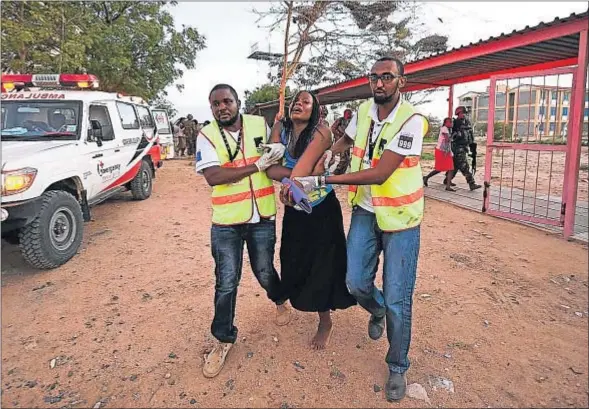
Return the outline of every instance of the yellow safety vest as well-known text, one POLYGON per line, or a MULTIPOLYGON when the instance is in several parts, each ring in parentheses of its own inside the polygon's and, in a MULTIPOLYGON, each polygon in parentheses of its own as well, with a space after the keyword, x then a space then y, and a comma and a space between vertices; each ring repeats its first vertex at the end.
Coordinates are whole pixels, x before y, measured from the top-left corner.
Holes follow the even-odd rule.
MULTIPOLYGON (((378 226, 383 231, 390 232, 404 230, 420 225, 423 216, 424 206, 422 173, 418 156, 407 156, 400 165, 382 185, 371 185, 370 190, 378 226)), ((369 112, 374 101, 367 101, 359 107, 357 119, 357 130, 351 159, 350 172, 357 172, 361 170, 369 138, 368 134, 372 119, 369 112)), ((385 124, 376 142, 372 160, 372 167, 376 167, 384 150, 378 147, 386 147, 404 125, 415 115, 423 116, 416 112, 412 105, 406 102, 400 102, 394 122, 385 124)), ((348 202, 352 206, 357 205, 361 198, 358 193, 358 186, 349 186, 348 202)))
MULTIPOLYGON (((212 194, 212 206, 213 212, 212 223, 219 225, 234 225, 246 223, 253 217, 253 206, 257 206, 258 212, 262 218, 269 218, 276 215, 275 190, 274 185, 264 172, 257 172, 235 183, 214 186, 212 194)), ((263 117, 243 114, 243 137, 240 150, 235 159, 231 161, 216 121, 212 122, 201 130, 201 134, 209 140, 215 148, 221 167, 228 168, 239 168, 255 163, 261 155, 256 148, 255 138, 261 138, 264 143, 267 139, 267 130, 265 121, 263 117)), ((236 141, 225 133, 231 151, 235 153, 236 141)))

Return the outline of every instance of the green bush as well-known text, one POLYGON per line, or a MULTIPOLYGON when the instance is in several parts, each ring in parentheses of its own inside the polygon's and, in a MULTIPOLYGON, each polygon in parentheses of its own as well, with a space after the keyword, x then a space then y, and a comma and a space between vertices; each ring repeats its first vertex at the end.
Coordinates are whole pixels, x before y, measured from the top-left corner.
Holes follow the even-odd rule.
POLYGON ((424 152, 423 154, 422 152, 421 159, 423 161, 427 161, 434 160, 434 154, 430 152, 424 152))
MULTIPOLYGON (((498 122, 494 122, 494 141, 502 141, 505 134, 505 140, 512 141, 513 123, 498 122)), ((477 123, 474 129, 476 135, 487 137, 487 123, 477 123)))

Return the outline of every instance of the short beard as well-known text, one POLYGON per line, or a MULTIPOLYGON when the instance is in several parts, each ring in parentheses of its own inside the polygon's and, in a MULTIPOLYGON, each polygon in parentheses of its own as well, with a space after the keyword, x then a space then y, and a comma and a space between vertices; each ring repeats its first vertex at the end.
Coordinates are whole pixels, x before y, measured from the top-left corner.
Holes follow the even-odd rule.
POLYGON ((375 104, 380 105, 382 105, 392 101, 394 96, 392 93, 391 95, 385 96, 373 96, 373 97, 375 104))
POLYGON ((233 125, 237 120, 239 118, 239 114, 238 112, 235 116, 226 121, 223 121, 219 119, 218 122, 221 126, 225 127, 229 127, 233 125))

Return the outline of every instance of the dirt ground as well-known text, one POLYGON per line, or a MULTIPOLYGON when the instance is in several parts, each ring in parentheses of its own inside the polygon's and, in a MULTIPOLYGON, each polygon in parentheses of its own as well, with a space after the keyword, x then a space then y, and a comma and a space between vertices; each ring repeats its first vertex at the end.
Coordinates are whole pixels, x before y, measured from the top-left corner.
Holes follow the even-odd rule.
MULTIPOLYGON (((568 242, 538 230, 427 199, 414 304, 413 338, 408 382, 423 385, 432 403, 409 398, 393 405, 384 399, 386 338, 373 342, 367 336, 368 314, 358 307, 334 313, 335 330, 328 349, 317 353, 308 346, 317 324, 315 314, 296 312, 290 326, 277 328, 272 321, 274 310, 245 263, 236 312, 239 339, 221 375, 209 381, 202 376, 203 355, 211 346, 210 326, 213 310, 214 274, 209 242, 210 210, 208 185, 192 171, 188 160, 167 161, 158 174, 151 200, 134 203, 126 193, 93 209, 94 221, 86 225, 83 247, 78 256, 54 271, 34 271, 24 266, 14 248, 2 243, 2 407, 80 408, 85 407, 404 407, 588 407, 588 253, 586 245, 568 242), (434 388, 436 376, 452 382, 453 389, 434 388)), ((346 229, 351 214, 344 205, 346 229)))

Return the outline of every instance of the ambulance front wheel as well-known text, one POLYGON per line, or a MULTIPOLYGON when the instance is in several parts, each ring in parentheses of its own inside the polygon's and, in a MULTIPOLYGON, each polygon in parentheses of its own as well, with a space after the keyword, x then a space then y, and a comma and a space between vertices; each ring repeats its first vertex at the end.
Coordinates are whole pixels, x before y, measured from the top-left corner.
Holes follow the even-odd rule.
POLYGON ((19 234, 19 239, 21 251, 24 258, 33 267, 41 269, 52 269, 64 264, 76 254, 82 242, 83 234, 83 218, 81 206, 74 196, 68 192, 62 191, 47 191, 40 198, 39 212, 32 222, 20 229, 19 234))
POLYGON ((132 195, 135 200, 144 200, 150 197, 152 192, 153 182, 153 172, 150 165, 144 159, 141 163, 140 169, 137 174, 130 184, 130 188, 132 195))

